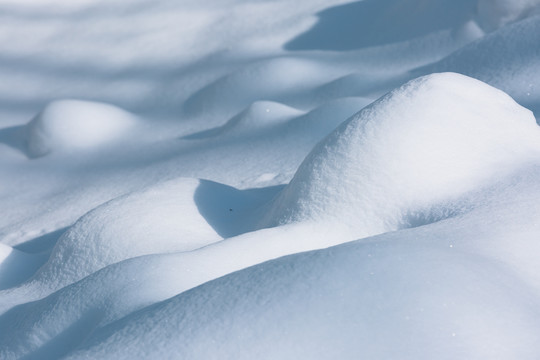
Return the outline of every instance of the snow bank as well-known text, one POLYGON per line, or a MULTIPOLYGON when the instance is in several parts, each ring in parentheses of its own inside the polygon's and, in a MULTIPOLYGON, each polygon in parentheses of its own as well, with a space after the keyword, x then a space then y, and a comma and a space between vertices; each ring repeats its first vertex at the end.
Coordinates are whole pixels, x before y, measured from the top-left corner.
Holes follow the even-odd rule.
POLYGON ((530 111, 516 104, 508 95, 481 82, 458 74, 445 73, 431 75, 414 80, 383 97, 348 120, 315 147, 302 164, 291 182, 274 201, 262 223, 263 227, 308 220, 320 221, 332 219, 343 226, 350 226, 358 238, 435 220, 448 215, 452 208, 444 204, 453 201, 466 192, 477 189, 502 174, 518 166, 540 150, 540 132, 530 111))
POLYGON ((76 100, 61 100, 50 103, 35 117, 30 122, 26 127, 27 139, 27 151, 30 157, 40 157, 54 151, 67 151, 79 149, 88 149, 117 140, 123 136, 137 123, 137 119, 131 114, 115 106, 101 103, 76 100))

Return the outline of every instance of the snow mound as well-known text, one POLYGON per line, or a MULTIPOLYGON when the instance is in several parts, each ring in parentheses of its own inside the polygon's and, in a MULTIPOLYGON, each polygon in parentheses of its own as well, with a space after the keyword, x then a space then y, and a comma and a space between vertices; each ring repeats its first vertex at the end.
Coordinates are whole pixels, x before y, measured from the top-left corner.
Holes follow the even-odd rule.
POLYGON ((344 120, 373 101, 369 99, 360 97, 345 97, 326 102, 307 113, 280 103, 269 101, 256 101, 243 111, 230 119, 227 123, 219 127, 188 135, 183 139, 199 139, 211 137, 222 137, 228 141, 231 137, 255 138, 263 136, 270 138, 283 138, 287 136, 295 137, 297 142, 312 143, 311 147, 319 140, 327 135, 344 120))
MULTIPOLYGON (((94 209, 82 217, 61 236, 52 252, 49 261, 38 271, 33 280, 42 283, 53 289, 68 285, 108 265, 125 259, 148 254, 188 251, 207 245, 222 238, 201 213, 200 200, 195 196, 202 187, 215 188, 212 201, 224 200, 227 186, 194 179, 178 179, 165 182, 112 200, 94 209)), ((223 211, 228 216, 227 221, 233 221, 233 215, 223 211)))
POLYGON ((27 153, 32 157, 39 157, 58 150, 86 149, 98 146, 118 139, 134 126, 138 122, 135 116, 115 106, 101 103, 77 100, 58 100, 50 103, 26 125, 27 153))
POLYGON ((505 25, 525 18, 535 14, 540 14, 540 0, 478 0, 477 7, 477 11, 480 25, 487 31, 493 31, 505 25))
POLYGON ((246 109, 236 116, 229 120, 222 129, 223 134, 232 130, 236 133, 247 133, 254 131, 264 130, 266 128, 270 128, 286 121, 301 113, 300 111, 280 103, 268 101, 258 101, 253 103, 246 109))
POLYGON ((164 182, 114 199, 94 209, 83 216, 60 237, 51 253, 49 260, 36 273, 29 283, 23 284, 22 288, 39 286, 49 292, 71 284, 109 265, 131 258, 144 255, 191 251, 249 230, 253 227, 254 220, 250 220, 254 213, 253 209, 276 194, 274 188, 246 190, 242 191, 225 185, 204 180, 181 178, 164 182))
POLYGON ((479 81, 459 74, 445 73, 431 75, 413 80, 388 94, 350 118, 316 146, 304 161, 288 186, 275 198, 261 224, 265 227, 306 220, 331 220, 343 226, 350 226, 357 238, 434 221, 453 213, 460 206, 445 206, 447 202, 457 201, 459 196, 482 187, 495 177, 517 167, 540 150, 540 132, 530 111, 518 105, 506 94, 479 81))
POLYGON ((256 101, 250 105, 244 110, 230 119, 224 125, 217 128, 186 136, 185 139, 195 139, 207 137, 224 135, 243 136, 263 131, 269 129, 285 122, 303 113, 296 109, 283 104, 271 101, 256 101))

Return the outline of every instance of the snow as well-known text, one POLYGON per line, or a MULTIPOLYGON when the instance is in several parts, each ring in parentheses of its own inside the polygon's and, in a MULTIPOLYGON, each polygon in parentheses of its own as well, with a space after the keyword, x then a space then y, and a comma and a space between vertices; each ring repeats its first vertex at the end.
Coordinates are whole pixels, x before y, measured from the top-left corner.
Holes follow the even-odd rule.
POLYGON ((112 105, 73 100, 63 100, 50 103, 33 119, 26 125, 26 143, 29 156, 34 157, 39 157, 55 151, 72 151, 82 148, 86 150, 112 141, 117 141, 129 131, 137 122, 134 116, 112 105))
POLYGON ((294 221, 312 220, 321 221, 328 217, 340 219, 338 223, 356 228, 354 235, 359 238, 398 229, 412 221, 407 217, 416 216, 436 220, 442 204, 453 201, 461 195, 478 188, 539 155, 540 134, 532 113, 514 102, 508 95, 481 82, 458 74, 445 73, 429 75, 412 81, 384 96, 343 123, 308 155, 287 187, 274 202, 264 225, 273 226, 294 221))
POLYGON ((540 158, 538 48, 539 3, 535 0, 411 0, 191 1, 24 1, 0 0, 0 245, 0 359, 398 359, 535 359, 539 358, 540 245, 540 158))
POLYGON ((536 0, 479 0, 477 6, 479 21, 487 31, 491 31, 495 30, 505 25, 527 17, 539 13, 540 9, 540 1, 536 0))
POLYGON ((540 20, 540 16, 534 16, 519 22, 502 28, 498 31, 493 33, 466 46, 436 63, 420 70, 427 73, 445 71, 458 72, 481 80, 501 89, 509 94, 521 104, 529 108, 535 112, 537 119, 540 108, 538 82, 539 65, 534 59, 538 54, 538 48, 540 20), (498 56, 492 56, 495 51, 498 56), (502 53, 500 49, 506 50, 502 53))
POLYGON ((421 250, 395 242, 386 243, 380 239, 383 243, 353 244, 328 251, 295 255, 260 265, 204 285, 134 314, 87 341, 88 345, 69 358, 94 358, 167 357, 171 355, 187 359, 209 358, 272 359, 318 358, 322 359, 355 358, 358 354, 383 359, 433 357, 452 359, 465 353, 470 359, 495 358, 534 358, 532 349, 537 349, 537 301, 520 282, 495 263, 476 256, 426 246, 421 250))

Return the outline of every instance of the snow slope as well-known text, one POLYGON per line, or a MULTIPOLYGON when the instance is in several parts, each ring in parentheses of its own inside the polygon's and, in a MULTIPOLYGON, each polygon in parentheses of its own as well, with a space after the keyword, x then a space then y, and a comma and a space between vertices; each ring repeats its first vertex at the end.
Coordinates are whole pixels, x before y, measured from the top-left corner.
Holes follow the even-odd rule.
POLYGON ((533 110, 538 118, 540 109, 540 93, 538 87, 539 65, 537 60, 540 53, 538 45, 540 38, 540 16, 535 16, 505 27, 460 49, 438 62, 423 69, 418 73, 427 73, 445 71, 458 72, 479 79, 505 91, 521 104, 533 110))
POLYGON ((539 333, 540 269, 537 261, 540 211, 540 154, 538 54, 538 2, 534 0, 436 0, 288 1, 254 2, 242 0, 172 1, 26 1, 0 0, 0 243, 0 359, 349 359, 364 358, 387 359, 536 359, 540 356, 539 333))

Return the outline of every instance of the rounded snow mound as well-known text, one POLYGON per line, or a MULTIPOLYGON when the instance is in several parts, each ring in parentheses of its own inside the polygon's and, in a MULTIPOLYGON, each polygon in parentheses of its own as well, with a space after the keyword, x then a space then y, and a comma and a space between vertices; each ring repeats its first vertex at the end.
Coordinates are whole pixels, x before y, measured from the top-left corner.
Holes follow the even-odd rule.
POLYGON ((186 136, 185 139, 197 139, 222 135, 238 136, 251 135, 258 132, 263 131, 284 123, 304 113, 294 108, 277 102, 269 101, 255 101, 241 112, 229 119, 224 125, 217 128, 186 136))
POLYGON ((97 207, 83 216, 60 237, 48 261, 35 275, 34 280, 49 283, 51 288, 58 288, 78 280, 110 264, 141 255, 192 250, 222 239, 200 213, 194 195, 201 185, 198 179, 181 179, 169 181, 119 197, 97 207))
POLYGON ((32 157, 39 157, 60 149, 85 149, 95 147, 119 138, 138 121, 134 115, 114 106, 102 103, 77 100, 58 100, 50 103, 26 125, 27 153, 32 157))
POLYGON ((228 132, 232 130, 239 132, 246 132, 271 127, 284 122, 303 113, 296 109, 280 103, 269 101, 256 101, 239 114, 230 119, 224 127, 222 132, 228 132))
POLYGON ((460 205, 448 205, 464 194, 487 184, 489 180, 518 166, 540 150, 540 131, 531 112, 519 105, 503 92, 474 79, 454 73, 431 74, 414 80, 384 96, 349 119, 316 146, 303 162, 289 185, 273 200, 262 222, 262 227, 269 227, 291 222, 307 220, 334 220, 341 226, 349 226, 357 237, 366 236, 434 221, 455 212, 460 205))
POLYGON ((276 194, 274 190, 256 189, 243 191, 229 186, 202 179, 180 178, 166 181, 119 197, 102 204, 81 217, 59 238, 48 260, 25 286, 44 285, 47 291, 56 290, 79 280, 107 266, 127 259, 145 255, 192 251, 226 238, 235 236, 253 228, 254 209, 276 194))

